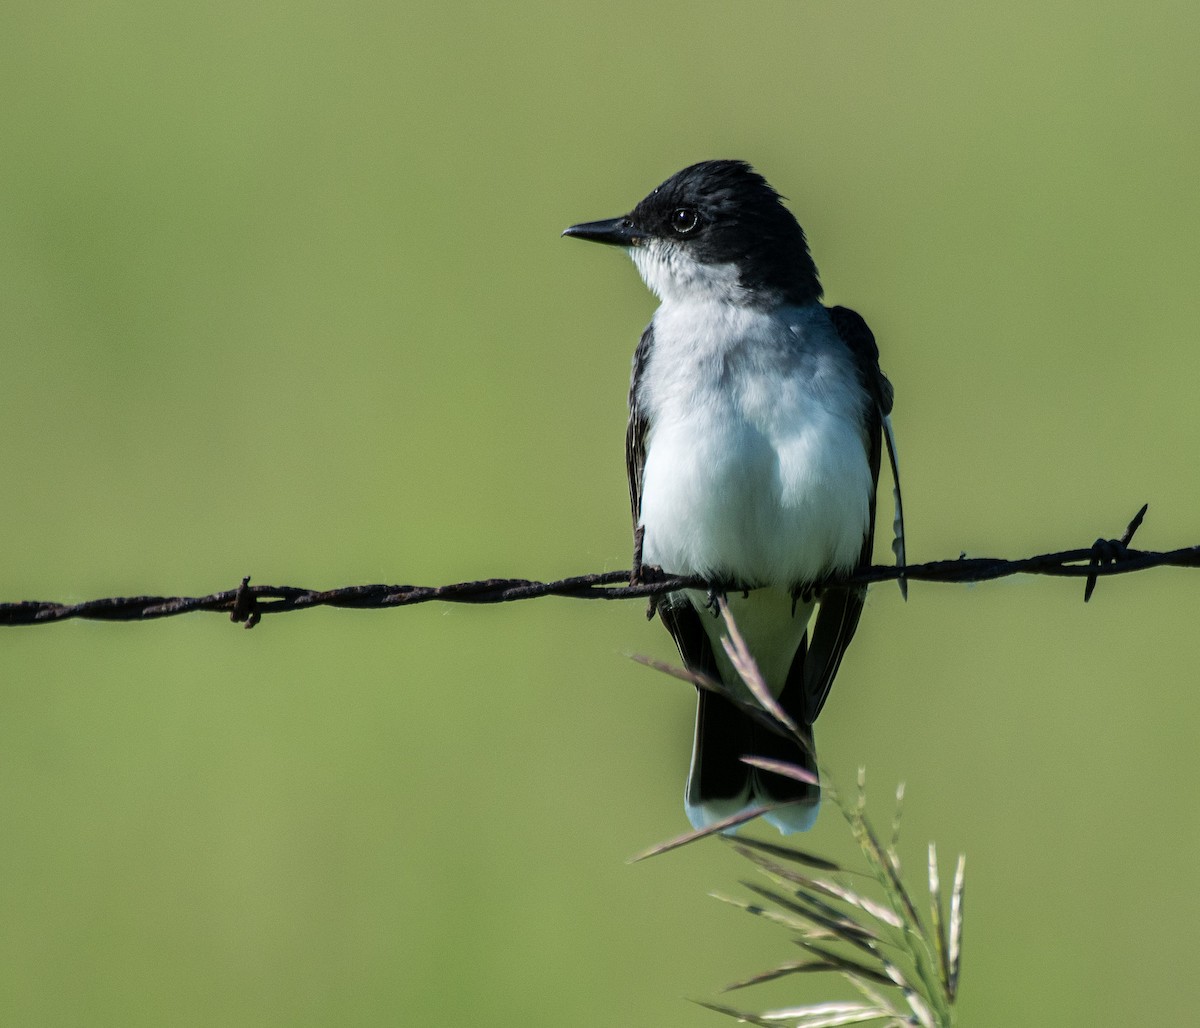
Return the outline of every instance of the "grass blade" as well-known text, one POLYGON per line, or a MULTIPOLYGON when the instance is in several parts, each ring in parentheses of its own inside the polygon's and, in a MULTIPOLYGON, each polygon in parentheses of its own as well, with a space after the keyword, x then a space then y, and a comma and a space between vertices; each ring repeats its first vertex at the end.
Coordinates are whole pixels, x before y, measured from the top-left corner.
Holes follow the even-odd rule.
MULTIPOLYGON (((804 889, 822 894, 856 907, 890 927, 899 929, 903 927, 903 921, 890 909, 837 883, 821 879, 815 879, 774 862, 747 849, 739 843, 737 851, 766 872, 804 889)), ((740 840, 744 843, 750 840, 740 840)))
POLYGON ((726 653, 739 676, 759 703, 772 717, 797 737, 800 733, 799 727, 776 700, 760 671, 730 611, 726 598, 722 595, 717 597, 717 603, 728 633, 721 641, 726 653))
POLYGON ((740 1022, 755 1025, 761 1028, 778 1028, 777 1022, 766 1020, 760 1016, 740 1011, 723 1005, 701 1000, 693 1000, 697 1005, 733 1018, 740 1022))
POLYGON ((805 960, 786 963, 723 987, 722 992, 733 991, 766 982, 797 973, 832 971, 840 970, 838 965, 826 961, 816 960, 805 960))
POLYGON ((946 985, 948 995, 951 1001, 956 997, 960 967, 963 920, 963 904, 965 881, 965 855, 959 855, 952 891, 951 900, 949 944, 949 967, 946 985))
POLYGON ((782 803, 756 806, 715 822, 703 828, 690 831, 665 842, 657 844, 628 858, 626 862, 631 864, 681 847, 746 823, 763 814, 789 804, 782 803))
POLYGON ((760 769, 785 777, 809 784, 816 785, 820 784, 819 776, 797 765, 787 762, 754 756, 742 756, 741 762, 760 769))
POLYGON ((789 846, 746 837, 739 837, 736 844, 738 849, 751 849, 820 870, 828 872, 839 872, 843 870, 840 865, 821 857, 789 846))
POLYGON ((936 845, 933 841, 929 845, 928 862, 931 920, 931 929, 941 972, 943 982, 948 983, 950 978, 947 933, 944 916, 944 910, 941 893, 936 845))
POLYGON ((808 1006, 782 1009, 766 1012, 760 1017, 769 1024, 776 1024, 780 1021, 795 1020, 795 1028, 839 1028, 846 1025, 862 1024, 887 1018, 895 1018, 894 1012, 883 1008, 854 1003, 825 1003, 808 1006))

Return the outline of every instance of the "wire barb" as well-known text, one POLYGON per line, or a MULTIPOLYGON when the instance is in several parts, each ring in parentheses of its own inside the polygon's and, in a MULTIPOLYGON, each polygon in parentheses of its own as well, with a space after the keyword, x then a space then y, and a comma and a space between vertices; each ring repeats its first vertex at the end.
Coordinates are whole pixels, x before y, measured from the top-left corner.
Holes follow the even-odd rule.
POLYGON ((256 597, 249 587, 250 576, 245 576, 235 593, 232 608, 230 612, 230 620, 235 623, 244 623, 245 629, 251 629, 261 620, 261 613, 258 608, 256 597))
POLYGON ((1127 526, 1120 539, 1113 540, 1097 539, 1092 548, 1092 555, 1089 565, 1089 573, 1085 584, 1084 603, 1089 602, 1096 586, 1098 570, 1101 566, 1112 565, 1127 557, 1129 553, 1128 546, 1137 530, 1140 526, 1148 509, 1148 503, 1143 505, 1127 526))

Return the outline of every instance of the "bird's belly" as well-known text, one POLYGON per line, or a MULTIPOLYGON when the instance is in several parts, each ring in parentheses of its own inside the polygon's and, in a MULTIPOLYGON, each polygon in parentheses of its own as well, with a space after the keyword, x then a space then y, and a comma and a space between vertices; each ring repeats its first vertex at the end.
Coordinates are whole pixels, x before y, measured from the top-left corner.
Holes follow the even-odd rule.
POLYGON ((661 420, 649 441, 644 473, 641 519, 644 528, 643 560, 673 573, 701 575, 736 584, 790 589, 857 563, 868 526, 873 483, 862 438, 856 426, 825 411, 793 420, 787 431, 766 431, 744 419, 687 417, 661 420))

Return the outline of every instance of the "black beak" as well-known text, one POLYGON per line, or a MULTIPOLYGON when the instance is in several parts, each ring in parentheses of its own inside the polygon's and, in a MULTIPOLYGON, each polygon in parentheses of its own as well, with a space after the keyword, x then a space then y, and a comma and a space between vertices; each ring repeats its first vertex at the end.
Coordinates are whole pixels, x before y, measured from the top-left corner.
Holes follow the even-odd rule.
POLYGON ((624 217, 575 225, 565 230, 561 235, 604 244, 626 247, 641 245, 644 236, 636 230, 631 219, 627 216, 624 217))

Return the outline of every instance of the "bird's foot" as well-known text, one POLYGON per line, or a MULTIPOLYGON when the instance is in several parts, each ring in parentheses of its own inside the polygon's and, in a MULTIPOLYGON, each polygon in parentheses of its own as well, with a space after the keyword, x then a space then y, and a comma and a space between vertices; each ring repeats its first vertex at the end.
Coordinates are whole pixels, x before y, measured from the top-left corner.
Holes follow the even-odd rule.
POLYGON ((725 589, 715 586, 710 586, 707 592, 705 603, 706 609, 715 617, 720 617, 720 601, 725 598, 725 589))
MULTIPOLYGON (((636 563, 630 577, 630 586, 651 585, 662 581, 668 577, 662 568, 657 565, 649 565, 636 563)), ((651 595, 648 599, 646 614, 647 620, 652 620, 659 607, 660 595, 651 595)))
POLYGON ((815 588, 811 585, 797 586, 792 589, 791 596, 792 601, 791 610, 791 617, 795 617, 797 606, 802 601, 806 606, 812 602, 815 596, 815 588))
MULTIPOLYGON (((635 530, 634 545, 629 582, 630 587, 653 584, 662 580, 666 577, 661 566, 645 564, 642 559, 644 535, 644 526, 639 525, 635 530)), ((650 596, 648 602, 646 616, 647 620, 652 620, 658 608, 658 596, 650 596)))
POLYGON ((634 539, 634 546, 631 564, 630 585, 642 584, 643 562, 642 558, 645 530, 643 525, 636 525, 634 539))

